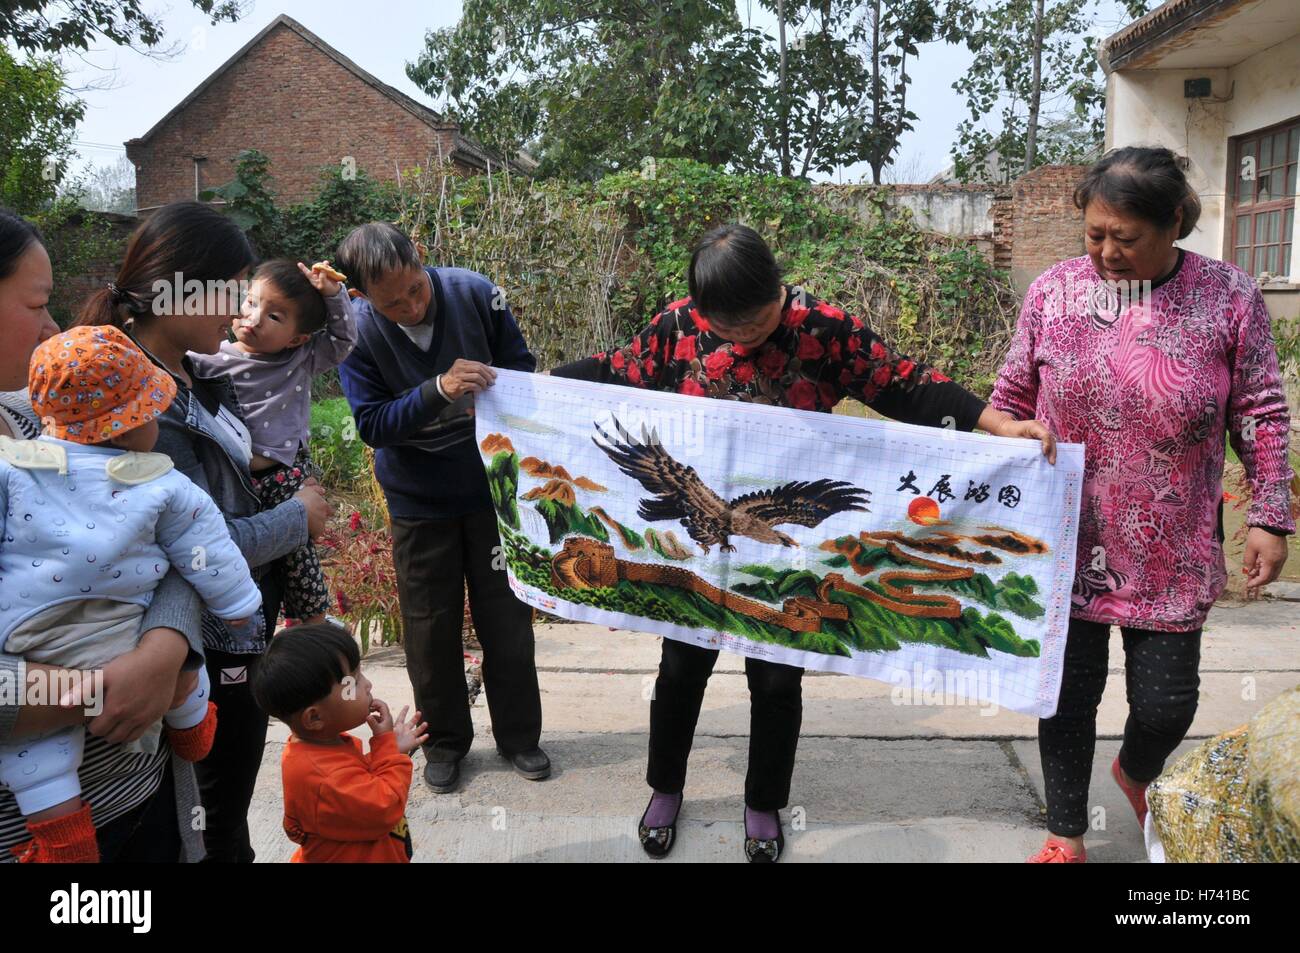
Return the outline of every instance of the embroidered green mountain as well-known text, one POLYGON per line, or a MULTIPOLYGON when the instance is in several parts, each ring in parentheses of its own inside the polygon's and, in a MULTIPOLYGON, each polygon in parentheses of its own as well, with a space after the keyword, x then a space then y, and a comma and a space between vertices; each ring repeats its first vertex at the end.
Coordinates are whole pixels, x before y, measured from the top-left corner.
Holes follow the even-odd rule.
MULTIPOLYGON (((957 619, 933 619, 902 616, 859 596, 837 590, 830 593, 831 600, 849 606, 850 617, 847 621, 823 620, 821 632, 796 633, 720 606, 691 591, 661 584, 620 580, 615 586, 586 589, 557 588, 550 572, 551 553, 531 543, 525 536, 505 529, 502 536, 507 559, 517 579, 525 585, 570 602, 692 627, 722 631, 759 641, 817 653, 848 657, 851 651, 897 651, 903 643, 937 644, 971 655, 986 657, 991 649, 1023 657, 1037 657, 1040 647, 1036 640, 1021 640, 1007 620, 994 612, 983 615, 968 606, 957 619)), ((815 595, 819 579, 812 571, 781 571, 765 567, 746 566, 745 571, 753 575, 756 568, 774 576, 773 592, 780 592, 776 603, 791 595, 815 595)), ((879 591, 869 580, 864 585, 879 591)))
MULTIPOLYGON (((940 619, 903 615, 857 595, 841 590, 830 590, 829 601, 849 606, 850 620, 823 620, 822 631, 835 634, 857 649, 864 651, 896 651, 902 642, 919 642, 941 645, 985 658, 989 648, 1023 657, 1038 657, 1041 645, 1035 640, 1022 640, 1008 621, 995 611, 984 615, 968 606, 957 619, 940 619)), ((733 584, 730 588, 737 593, 766 602, 778 604, 794 596, 816 597, 821 577, 809 570, 776 569, 758 564, 750 564, 739 568, 740 572, 760 577, 761 582, 733 584)), ((879 584, 866 580, 857 583, 882 595, 889 595, 879 584)), ((957 590, 974 580, 963 580, 934 586, 957 590)))
MULTIPOLYGON (((996 584, 985 573, 976 573, 968 579, 941 581, 908 580, 907 584, 918 590, 945 590, 960 595, 994 609, 1010 612, 1027 619, 1036 619, 1045 615, 1045 609, 1032 597, 1039 592, 1036 581, 1031 577, 1009 572, 996 584)), ((787 570, 783 573, 761 565, 746 565, 740 571, 763 578, 762 583, 742 583, 732 586, 733 591, 769 602, 776 602, 793 595, 816 596, 815 587, 820 580, 818 576, 806 570, 787 570), (783 585, 774 584, 779 578, 783 585)), ((877 569, 915 569, 913 565, 896 559, 883 549, 877 549, 869 566, 877 569)), ((821 562, 836 569, 848 567, 848 559, 840 554, 821 562)))
POLYGON ((521 526, 517 507, 518 477, 519 471, 516 453, 502 450, 495 453, 485 468, 492 501, 499 519, 507 525, 516 529, 521 526))

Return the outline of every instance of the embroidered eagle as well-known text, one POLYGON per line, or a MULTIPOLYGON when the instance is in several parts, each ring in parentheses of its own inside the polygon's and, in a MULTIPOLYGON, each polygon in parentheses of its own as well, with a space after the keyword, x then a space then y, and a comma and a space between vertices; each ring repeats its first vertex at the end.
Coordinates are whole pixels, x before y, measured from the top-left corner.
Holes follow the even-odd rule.
POLYGON ((641 500, 637 515, 650 522, 677 519, 707 554, 710 544, 718 544, 723 552, 736 551, 728 542, 729 535, 742 535, 764 543, 798 546, 797 541, 773 527, 783 523, 814 527, 835 513, 851 510, 866 511, 870 493, 844 482, 821 479, 811 482, 796 481, 725 501, 701 481, 694 468, 678 462, 664 448, 653 431, 648 436, 643 426, 641 440, 632 437, 615 417, 613 423, 620 439, 615 440, 598 424, 594 425, 607 443, 603 444, 593 436, 593 441, 625 473, 640 482, 655 498, 641 500))

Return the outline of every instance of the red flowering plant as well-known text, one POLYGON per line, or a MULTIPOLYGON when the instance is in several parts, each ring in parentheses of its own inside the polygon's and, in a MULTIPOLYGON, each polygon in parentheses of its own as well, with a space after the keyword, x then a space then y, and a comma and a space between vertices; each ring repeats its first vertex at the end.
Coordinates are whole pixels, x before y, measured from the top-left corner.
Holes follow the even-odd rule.
MULTIPOLYGON (((374 474, 374 453, 369 447, 362 446, 360 453, 362 467, 357 478, 345 486, 333 481, 326 487, 329 498, 335 502, 338 514, 328 525, 316 544, 328 585, 332 604, 329 612, 343 620, 360 637, 363 655, 375 639, 381 645, 401 643, 403 635, 402 621, 392 554, 393 546, 385 500, 374 474)), ((467 645, 476 645, 466 599, 462 631, 467 645)))
POLYGON ((333 614, 343 618, 360 635, 363 653, 368 651, 372 638, 377 636, 380 644, 386 645, 401 642, 401 616, 396 587, 396 575, 393 563, 391 534, 381 520, 367 520, 360 510, 352 510, 345 518, 332 520, 317 543, 333 602, 333 614))

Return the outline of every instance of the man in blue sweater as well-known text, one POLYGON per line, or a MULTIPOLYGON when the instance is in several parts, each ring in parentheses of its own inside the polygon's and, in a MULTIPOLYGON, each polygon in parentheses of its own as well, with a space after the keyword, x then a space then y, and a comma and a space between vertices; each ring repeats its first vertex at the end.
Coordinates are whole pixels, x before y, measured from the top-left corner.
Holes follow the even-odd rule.
POLYGON ((390 514, 407 665, 417 707, 429 726, 424 777, 432 789, 443 794, 457 787, 460 761, 469 751, 473 735, 464 675, 461 635, 465 585, 468 589, 471 614, 483 651, 483 675, 493 732, 499 752, 526 778, 537 780, 550 776, 550 760, 540 748, 541 714, 530 607, 514 598, 504 571, 494 508, 474 435, 473 395, 492 385, 496 367, 533 372, 536 364, 500 291, 486 277, 464 269, 423 267, 412 241, 392 224, 372 223, 356 228, 340 245, 335 262, 362 297, 356 301, 358 344, 338 370, 362 440, 375 449, 376 471, 390 514))

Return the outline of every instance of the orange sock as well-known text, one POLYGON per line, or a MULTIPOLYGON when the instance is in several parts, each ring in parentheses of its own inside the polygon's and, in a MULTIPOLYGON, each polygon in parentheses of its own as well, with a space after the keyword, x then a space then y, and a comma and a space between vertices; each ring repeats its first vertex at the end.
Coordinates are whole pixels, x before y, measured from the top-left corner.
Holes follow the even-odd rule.
POLYGON ((206 717, 199 724, 187 729, 167 728, 168 740, 174 752, 183 760, 190 762, 202 761, 208 754, 212 746, 217 725, 217 705, 209 701, 206 717))
POLYGON ((75 813, 40 822, 27 824, 27 830, 32 836, 32 841, 11 848, 21 863, 99 863, 99 853, 89 803, 83 802, 82 807, 75 813))

